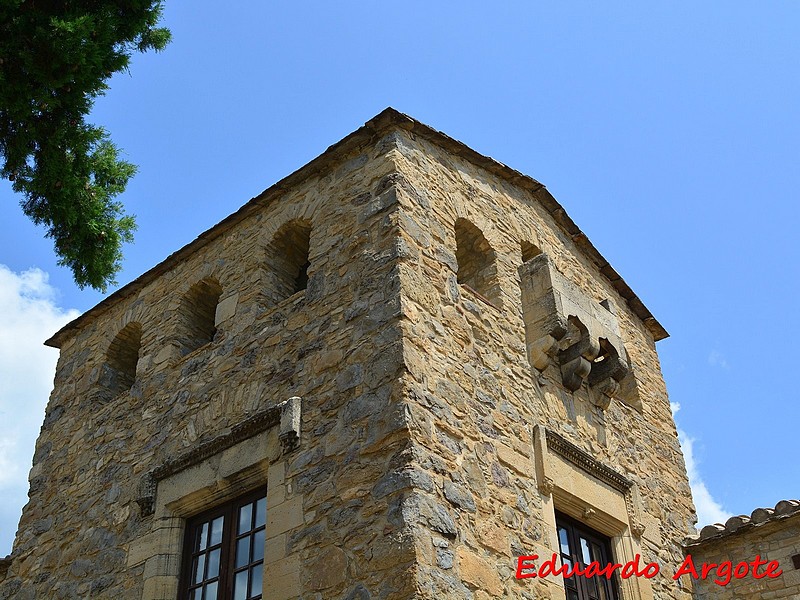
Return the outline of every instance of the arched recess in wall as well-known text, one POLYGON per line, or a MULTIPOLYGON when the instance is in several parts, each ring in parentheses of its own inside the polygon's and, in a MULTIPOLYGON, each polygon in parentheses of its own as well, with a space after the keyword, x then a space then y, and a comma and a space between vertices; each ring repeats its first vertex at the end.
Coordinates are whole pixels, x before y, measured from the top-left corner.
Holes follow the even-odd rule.
POLYGON ((268 292, 272 297, 273 302, 277 303, 307 288, 308 280, 310 238, 311 232, 311 224, 308 220, 295 219, 286 223, 279 228, 267 249, 267 263, 271 276, 271 284, 268 292))
POLYGON ((142 327, 138 322, 133 322, 126 325, 114 338, 108 348, 99 379, 100 397, 104 399, 111 399, 130 389, 134 385, 141 344, 142 327))
POLYGON ((467 286, 496 306, 500 306, 501 298, 496 261, 496 254, 479 228, 466 219, 460 218, 455 222, 456 256, 458 269, 457 276, 458 283, 467 286))
POLYGON ((541 249, 536 245, 530 242, 526 241, 521 241, 521 248, 522 262, 526 263, 542 253, 541 249))
POLYGON ((214 278, 206 278, 193 285, 182 298, 180 308, 180 327, 179 342, 182 355, 185 355, 212 341, 216 332, 216 326, 215 319, 217 306, 223 289, 214 278))

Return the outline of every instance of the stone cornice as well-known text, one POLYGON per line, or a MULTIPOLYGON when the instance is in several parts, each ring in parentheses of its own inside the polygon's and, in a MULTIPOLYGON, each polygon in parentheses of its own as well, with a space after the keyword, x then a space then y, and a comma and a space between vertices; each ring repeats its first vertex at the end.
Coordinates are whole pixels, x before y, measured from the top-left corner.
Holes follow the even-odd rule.
POLYGON ((613 488, 625 494, 633 485, 632 481, 599 461, 583 450, 552 430, 546 429, 547 446, 553 453, 557 454, 613 488))

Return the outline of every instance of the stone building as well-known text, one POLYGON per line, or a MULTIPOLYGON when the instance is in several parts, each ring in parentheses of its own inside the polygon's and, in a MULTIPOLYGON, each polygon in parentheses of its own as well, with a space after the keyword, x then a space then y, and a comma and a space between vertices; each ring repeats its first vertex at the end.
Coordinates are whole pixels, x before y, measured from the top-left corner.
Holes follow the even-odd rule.
POLYGON ((694 584, 694 596, 696 600, 744 600, 756 598, 763 600, 800 599, 800 500, 783 500, 773 508, 758 508, 749 515, 732 516, 725 524, 705 525, 698 536, 694 536, 685 542, 686 550, 696 568, 703 563, 721 565, 722 569, 714 569, 707 578, 698 577, 694 584), (774 577, 768 575, 769 563, 773 561, 777 564, 773 571, 774 577), (752 564, 757 556, 764 564, 752 564), (749 563, 749 567, 742 567, 740 563, 749 563))
POLYGON ((663 573, 674 572, 683 559, 682 542, 696 518, 655 345, 668 334, 541 184, 390 108, 55 334, 46 344, 61 349, 56 378, 30 472, 30 500, 24 509, 12 554, 0 567, 0 598, 185 599, 234 592, 234 598, 373 599, 690 599, 687 583, 664 576, 606 580, 553 577, 516 578, 520 555, 569 560, 657 561, 663 573))

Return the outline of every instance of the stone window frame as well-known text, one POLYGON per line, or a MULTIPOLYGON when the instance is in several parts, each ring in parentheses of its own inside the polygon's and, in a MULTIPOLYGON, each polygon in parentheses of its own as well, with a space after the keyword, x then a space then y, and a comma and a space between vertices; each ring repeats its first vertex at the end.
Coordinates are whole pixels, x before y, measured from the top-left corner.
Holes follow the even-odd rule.
POLYGON ((265 534, 266 516, 266 490, 259 487, 222 504, 214 507, 187 520, 184 539, 179 588, 179 600, 194 597, 208 586, 213 586, 216 591, 215 597, 231 598, 238 595, 240 583, 245 586, 245 596, 250 597, 256 595, 262 600, 263 594, 263 584, 256 589, 248 590, 253 582, 252 574, 260 568, 263 579, 265 539, 262 543, 260 557, 254 550, 252 542, 265 534), (208 572, 212 563, 210 555, 217 553, 217 565, 215 573, 208 572), (215 539, 213 524, 222 519, 217 539, 215 539), (240 548, 247 552, 242 562, 239 554, 240 548), (241 518, 244 514, 249 522, 242 523, 241 518), (239 547, 242 540, 247 541, 246 545, 239 547), (248 507, 248 512, 242 512, 243 507, 248 507), (244 573, 244 580, 239 578, 244 573))
MULTIPOLYGON (((543 500, 543 517, 548 529, 548 548, 538 554, 546 556, 559 552, 556 521, 556 511, 573 518, 609 538, 614 561, 621 564, 634 559, 636 554, 642 555, 641 539, 645 532, 642 516, 644 512, 637 484, 595 458, 553 430, 537 425, 534 429, 534 452, 537 486, 543 500)), ((619 600, 653 600, 653 589, 647 578, 633 577, 619 580, 619 600)), ((550 576, 543 579, 564 590, 563 578, 550 576)))
POLYGON ((136 500, 145 519, 150 521, 150 530, 129 543, 127 569, 143 568, 142 600, 173 600, 177 598, 187 520, 213 507, 235 499, 243 494, 264 487, 267 493, 267 516, 264 567, 274 573, 264 578, 263 597, 278 600, 296 596, 300 589, 298 557, 287 555, 287 534, 304 523, 303 499, 286 480, 287 457, 300 445, 301 398, 294 397, 252 416, 230 430, 147 472, 142 478, 136 500))

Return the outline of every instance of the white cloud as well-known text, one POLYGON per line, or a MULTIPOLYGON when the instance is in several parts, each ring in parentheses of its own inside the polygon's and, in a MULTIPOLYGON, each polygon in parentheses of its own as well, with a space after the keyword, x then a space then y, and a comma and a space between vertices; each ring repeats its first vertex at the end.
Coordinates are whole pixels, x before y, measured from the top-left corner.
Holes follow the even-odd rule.
POLYGON ((728 370, 730 367, 725 356, 716 350, 712 350, 708 357, 708 364, 712 366, 720 367, 720 368, 728 370))
MULTIPOLYGON (((682 448, 690 485, 698 517, 697 527, 701 528, 706 525, 716 523, 723 523, 732 515, 723 508, 721 504, 714 499, 701 477, 694 455, 693 444, 695 440, 687 435, 685 431, 678 427, 679 440, 682 448)), ((670 402, 673 418, 680 409, 680 404, 670 402)))
POLYGON ((58 350, 43 346, 43 342, 68 321, 78 316, 78 311, 61 309, 56 302, 56 291, 48 282, 48 274, 38 269, 33 269, 17 274, 0 263, 0 306, 3 310, 3 318, 0 324, 0 558, 10 552, 22 507, 27 502, 28 476, 35 443, 44 415, 44 410, 52 387, 58 350))

